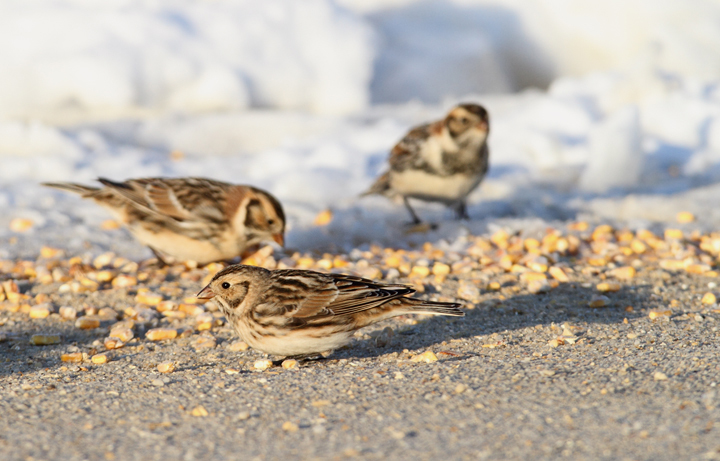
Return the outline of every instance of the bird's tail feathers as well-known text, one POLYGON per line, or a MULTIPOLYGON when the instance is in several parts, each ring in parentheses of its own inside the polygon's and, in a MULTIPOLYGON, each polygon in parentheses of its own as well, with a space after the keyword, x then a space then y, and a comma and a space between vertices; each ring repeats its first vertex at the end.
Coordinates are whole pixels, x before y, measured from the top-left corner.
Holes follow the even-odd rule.
POLYGON ((99 177, 97 180, 104 185, 111 188, 116 189, 128 189, 132 190, 132 187, 125 183, 121 182, 119 182, 107 179, 108 178, 99 177))
POLYGON ((99 190, 98 188, 75 183, 53 183, 45 182, 40 184, 44 186, 75 193, 82 195, 86 195, 99 190))
POLYGON ((461 309, 460 311, 461 304, 457 303, 438 302, 419 300, 412 300, 414 301, 418 301, 418 304, 409 306, 409 313, 426 314, 437 315, 454 316, 461 317, 466 315, 461 309))
POLYGON ((378 178, 372 186, 365 192, 360 195, 362 197, 370 195, 384 195, 390 188, 390 181, 389 172, 386 172, 378 178))

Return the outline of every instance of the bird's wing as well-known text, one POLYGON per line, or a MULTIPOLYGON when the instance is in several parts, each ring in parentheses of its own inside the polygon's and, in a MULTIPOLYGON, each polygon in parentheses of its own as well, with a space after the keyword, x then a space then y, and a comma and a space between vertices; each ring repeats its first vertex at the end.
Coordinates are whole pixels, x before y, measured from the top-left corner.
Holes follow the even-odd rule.
POLYGON ((422 125, 414 128, 399 142, 392 149, 388 160, 392 170, 399 171, 403 171, 409 168, 417 167, 424 162, 422 155, 422 148, 426 141, 437 131, 442 129, 441 123, 435 122, 436 123, 422 125))
POLYGON ((100 178, 99 180, 107 187, 127 200, 128 204, 137 209, 157 218, 185 223, 192 223, 212 221, 221 222, 225 219, 224 208, 225 200, 223 192, 225 188, 231 186, 223 183, 196 178, 180 178, 174 179, 152 178, 134 179, 119 183, 100 178))
POLYGON ((377 307, 392 300, 414 292, 414 290, 404 285, 384 285, 360 277, 336 274, 323 274, 311 271, 285 270, 273 272, 272 286, 267 289, 262 304, 263 315, 279 315, 305 321, 317 320, 333 316, 347 316, 377 307))
POLYGON ((326 317, 333 314, 327 308, 338 295, 339 290, 335 285, 332 278, 318 272, 298 270, 281 270, 272 272, 270 285, 265 291, 262 304, 263 315, 280 315, 297 319, 307 319, 311 317, 326 317))
POLYGON ((167 184, 158 181, 146 184, 144 190, 144 196, 152 209, 162 214, 178 220, 187 220, 193 218, 193 213, 186 205, 180 201, 175 191, 167 184))
POLYGON ((416 291, 408 286, 397 284, 383 284, 359 277, 339 274, 332 274, 331 276, 339 292, 337 298, 326 307, 336 316, 347 316, 378 307, 392 300, 414 293, 416 291))

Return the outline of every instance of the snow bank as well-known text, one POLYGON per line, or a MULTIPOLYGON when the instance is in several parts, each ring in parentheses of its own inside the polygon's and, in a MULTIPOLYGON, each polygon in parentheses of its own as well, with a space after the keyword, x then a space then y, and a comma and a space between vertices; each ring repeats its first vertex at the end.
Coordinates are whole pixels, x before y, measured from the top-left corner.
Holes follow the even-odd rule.
POLYGON ((374 241, 395 246, 462 237, 466 232, 483 232, 500 222, 516 225, 572 219, 668 220, 685 208, 712 225, 720 225, 720 213, 704 212, 720 199, 720 151, 720 66, 717 61, 720 4, 695 0, 684 2, 630 0, 605 3, 527 0, 392 0, 388 2, 341 0, 353 10, 344 10, 328 0, 251 2, 247 0, 192 1, 86 0, 9 0, 0 4, 0 208, 0 254, 18 254, 7 225, 13 217, 29 217, 36 222, 33 235, 17 243, 31 254, 44 242, 82 251, 88 240, 93 248, 114 248, 131 257, 148 256, 123 232, 97 232, 107 215, 94 204, 36 185, 40 181, 72 180, 86 183, 101 175, 117 179, 146 176, 204 176, 266 188, 284 203, 290 221, 288 243, 292 248, 347 249, 374 241), (437 232, 407 236, 405 210, 380 197, 357 198, 384 168, 388 152, 410 127, 442 117, 450 106, 463 100, 484 103, 491 113, 490 175, 470 197, 470 224, 450 222, 451 214, 439 205, 418 205, 422 218, 443 223, 437 232), (57 115, 72 116, 83 123, 46 124, 26 120, 57 115), (315 214, 330 207, 336 218, 326 227, 313 226, 315 214), (529 89, 511 93, 528 85, 547 86, 547 90, 529 89))
POLYGON ((720 76, 720 3, 704 0, 610 0, 603 2, 588 0, 397 0, 337 0, 342 4, 366 18, 377 30, 379 47, 372 87, 372 99, 377 102, 401 102, 416 98, 426 102, 437 102, 445 98, 471 93, 501 93, 533 86, 543 88, 556 78, 569 75, 580 76, 591 72, 624 69, 631 66, 639 59, 651 59, 658 70, 710 81, 720 76))
POLYGON ((0 156, 3 166, 0 170, 0 181, 7 183, 40 179, 56 179, 72 177, 75 170, 75 162, 81 159, 85 153, 82 148, 69 137, 58 129, 38 122, 25 123, 21 122, 0 122, 0 156))
POLYGON ((255 106, 337 113, 356 111, 366 106, 373 53, 370 30, 359 18, 337 7, 329 0, 310 0, 300 3, 287 0, 221 0, 210 2, 187 0, 173 1, 109 0, 97 3, 83 0, 10 0, 0 3, 0 116, 41 115, 47 119, 48 112, 126 115, 146 111, 177 110, 191 112, 215 110, 235 110, 255 106))
POLYGON ((440 205, 418 204, 417 210, 424 219, 442 223, 439 230, 428 234, 406 235, 404 225, 408 218, 404 209, 381 197, 358 198, 385 167, 388 151, 412 125, 440 118, 457 100, 435 105, 413 103, 373 107, 347 117, 253 110, 236 113, 157 117, 149 120, 113 121, 60 129, 40 124, 0 123, 0 153, 3 163, 14 168, 1 170, 0 204, 9 210, 0 215, 0 243, 12 235, 7 226, 13 217, 29 217, 38 223, 31 238, 20 240, 20 249, 44 243, 82 250, 87 239, 97 249, 111 248, 133 257, 149 256, 124 233, 97 232, 107 214, 92 203, 61 192, 38 187, 37 181, 56 180, 93 181, 98 175, 119 179, 147 176, 205 176, 236 183, 252 184, 274 193, 284 205, 289 219, 288 246, 298 249, 346 250, 372 242, 396 246, 463 237, 468 232, 484 232, 497 223, 523 228, 528 222, 594 218, 634 220, 646 227, 648 221, 672 219, 677 211, 690 210, 712 225, 720 224, 720 216, 689 205, 695 188, 705 187, 704 205, 720 199, 720 187, 706 187, 709 183, 720 182, 720 94, 714 85, 702 85, 690 79, 642 68, 634 71, 597 73, 580 78, 558 78, 547 92, 533 90, 511 95, 467 96, 461 100, 482 102, 491 113, 490 174, 470 198, 469 214, 474 218, 468 225, 451 221, 452 214, 440 205), (315 214, 328 207, 336 215, 328 227, 313 226, 315 214))
POLYGON ((301 110, 329 114, 361 111, 369 103, 401 103, 416 99, 430 104, 472 93, 507 93, 530 87, 544 88, 560 76, 583 76, 591 72, 629 69, 639 60, 648 60, 659 71, 705 81, 720 78, 720 4, 706 0, 609 0, 603 3, 586 0, 395 0, 381 2, 360 0, 270 0, 259 2, 251 0, 160 0, 149 2, 138 0, 7 0, 0 3, 0 116, 42 116, 45 120, 114 118, 168 112, 232 111, 258 107, 301 110))
POLYGON ((590 157, 586 167, 580 179, 580 187, 586 190, 597 192, 605 192, 613 188, 632 188, 638 185, 643 165, 644 154, 642 150, 638 109, 634 106, 630 106, 614 114, 598 126, 593 129, 588 140, 590 157))

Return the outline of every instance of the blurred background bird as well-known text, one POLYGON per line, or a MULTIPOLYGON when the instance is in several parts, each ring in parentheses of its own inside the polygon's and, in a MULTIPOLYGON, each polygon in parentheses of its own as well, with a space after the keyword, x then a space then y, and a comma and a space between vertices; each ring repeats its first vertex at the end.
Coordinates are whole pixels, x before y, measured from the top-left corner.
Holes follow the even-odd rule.
POLYGON ((393 148, 388 159, 390 168, 386 173, 382 174, 364 195, 377 194, 401 199, 410 213, 414 224, 419 224, 421 221, 409 203, 409 198, 445 203, 454 209, 458 219, 469 219, 466 207, 466 198, 480 183, 488 170, 489 152, 486 140, 489 132, 489 118, 485 108, 476 104, 460 104, 452 109, 443 120, 415 127, 393 148))
POLYGON ((428 301, 407 297, 416 291, 405 285, 376 282, 359 277, 341 274, 326 274, 305 270, 269 270, 259 267, 243 265, 232 265, 217 273, 212 280, 197 296, 202 299, 214 298, 231 325, 248 345, 265 353, 282 356, 305 356, 333 350, 347 343, 356 330, 392 317, 405 314, 421 314, 455 316, 465 316, 458 303, 428 301))
POLYGON ((99 178, 104 187, 100 188, 71 183, 43 183, 47 186, 80 194, 84 198, 89 198, 107 209, 122 223, 127 227, 136 239, 151 249, 161 262, 168 264, 173 262, 190 260, 202 264, 237 257, 260 243, 274 242, 282 246, 284 242, 285 216, 280 202, 267 192, 250 186, 233 184, 202 178, 153 178, 131 179, 124 182, 116 182, 99 178))

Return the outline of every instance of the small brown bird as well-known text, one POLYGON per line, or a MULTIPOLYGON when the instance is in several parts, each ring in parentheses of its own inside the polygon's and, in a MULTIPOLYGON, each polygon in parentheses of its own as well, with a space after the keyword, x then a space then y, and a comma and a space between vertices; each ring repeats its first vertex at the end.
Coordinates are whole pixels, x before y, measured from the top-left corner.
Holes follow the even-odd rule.
POLYGON ((388 318, 405 314, 422 314, 464 316, 457 303, 434 302, 406 297, 416 290, 404 285, 384 284, 351 275, 327 274, 304 270, 269 270, 255 266, 232 265, 217 273, 212 280, 197 296, 204 299, 214 298, 229 322, 248 345, 265 353, 281 356, 307 356, 335 349, 347 343, 356 330, 388 318))
POLYGON ((132 179, 121 183, 99 178, 104 187, 100 188, 71 183, 43 183, 47 186, 77 193, 84 198, 90 198, 110 211, 116 219, 125 224, 137 240, 148 246, 162 263, 191 260, 201 264, 235 258, 256 244, 274 241, 283 246, 284 240, 285 218, 282 206, 273 196, 264 191, 250 186, 238 185, 202 178, 154 178, 132 179))
POLYGON ((486 142, 489 131, 489 118, 486 109, 476 104, 462 104, 453 108, 443 120, 413 128, 392 150, 389 157, 390 169, 378 178, 371 188, 362 195, 380 194, 392 199, 401 198, 411 215, 414 224, 422 222, 410 205, 408 199, 412 198, 428 201, 442 202, 454 209, 458 219, 469 219, 466 208, 466 198, 480 183, 488 170, 489 150, 486 142))

